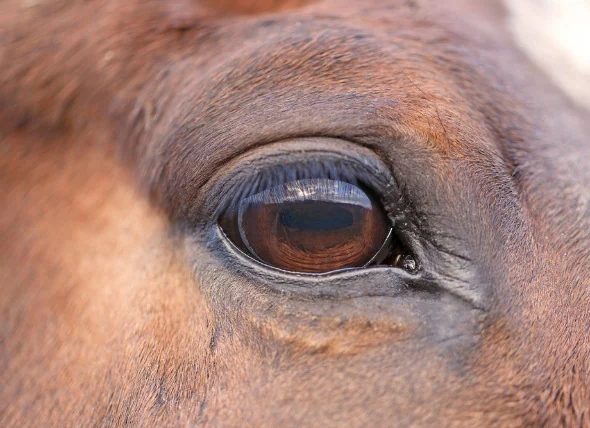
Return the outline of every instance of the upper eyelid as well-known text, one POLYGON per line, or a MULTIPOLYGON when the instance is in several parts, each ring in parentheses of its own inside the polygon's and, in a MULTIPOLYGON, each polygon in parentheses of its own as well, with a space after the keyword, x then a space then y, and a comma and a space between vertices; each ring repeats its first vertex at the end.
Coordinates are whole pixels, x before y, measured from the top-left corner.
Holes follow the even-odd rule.
POLYGON ((236 205, 238 201, 256 192, 251 189, 269 188, 271 179, 284 177, 289 165, 293 167, 295 173, 303 171, 311 165, 323 165, 326 171, 336 174, 335 179, 357 180, 369 186, 379 196, 399 194, 399 188, 393 174, 377 154, 354 143, 333 138, 309 137, 311 138, 287 140, 258 148, 235 159, 221 172, 207 182, 193 206, 201 212, 201 207, 208 213, 190 214, 191 218, 208 218, 214 221, 231 205, 236 205))
MULTIPOLYGON (((205 66, 205 73, 194 73, 195 65, 193 58, 186 58, 165 69, 154 82, 142 91, 133 132, 141 135, 140 174, 157 202, 176 220, 189 218, 195 196, 211 177, 236 154, 282 139, 312 135, 334 136, 360 142, 386 153, 391 139, 412 140, 412 149, 446 156, 452 144, 463 135, 456 132, 457 126, 446 126, 438 119, 457 118, 458 112, 470 111, 454 120, 453 125, 466 121, 461 131, 472 129, 482 131, 483 117, 473 117, 471 111, 479 111, 459 89, 448 85, 449 79, 446 69, 424 62, 415 43, 393 46, 374 38, 372 33, 359 44, 348 25, 314 21, 288 21, 298 26, 293 33, 264 31, 259 41, 264 40, 264 50, 258 42, 245 47, 232 45, 231 54, 222 62, 216 60, 205 66), (382 78, 373 80, 371 85, 350 85, 346 78, 350 78, 350 68, 341 65, 343 54, 368 72, 373 72, 382 78), (325 77, 335 80, 334 85, 321 85, 317 67, 302 67, 310 73, 308 85, 296 85, 302 79, 300 66, 305 58, 334 66, 326 68, 325 77), (449 88, 449 92, 424 98, 423 87, 449 88), (276 68, 291 63, 290 71, 299 73, 296 79, 276 68), (286 47, 301 46, 296 55, 284 55, 286 47), (381 76, 378 72, 388 65, 394 66, 394 72, 381 76), (404 70, 415 71, 409 80, 404 70), (350 56, 351 49, 358 50, 359 55, 350 56), (367 47, 373 55, 363 55, 367 47), (154 120, 153 111, 160 115, 154 120), (323 90, 307 90, 319 87, 323 90)), ((491 132, 486 138, 494 139, 491 132)))

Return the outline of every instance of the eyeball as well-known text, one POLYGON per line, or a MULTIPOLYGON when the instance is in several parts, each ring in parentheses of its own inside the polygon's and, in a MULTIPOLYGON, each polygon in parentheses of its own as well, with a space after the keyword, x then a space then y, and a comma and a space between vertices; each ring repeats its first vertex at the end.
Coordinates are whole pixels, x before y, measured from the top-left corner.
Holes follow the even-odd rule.
POLYGON ((297 273, 325 273, 350 268, 358 268, 381 263, 387 260, 400 260, 401 252, 394 243, 392 227, 384 210, 378 200, 368 189, 364 189, 359 185, 337 180, 316 178, 292 181, 269 188, 239 201, 236 208, 222 215, 220 222, 221 228, 234 244, 251 257, 271 267, 297 273))

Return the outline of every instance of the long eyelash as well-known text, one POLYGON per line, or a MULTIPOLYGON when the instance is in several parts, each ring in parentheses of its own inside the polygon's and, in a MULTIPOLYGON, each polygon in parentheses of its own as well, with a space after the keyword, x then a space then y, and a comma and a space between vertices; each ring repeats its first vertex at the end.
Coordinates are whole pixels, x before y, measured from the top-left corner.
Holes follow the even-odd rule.
POLYGON ((311 161, 303 162, 299 161, 291 164, 282 164, 269 167, 263 167, 252 173, 240 174, 224 186, 223 194, 215 213, 215 218, 228 211, 235 210, 240 202, 244 199, 273 187, 293 181, 308 179, 327 179, 337 181, 344 181, 351 184, 365 186, 373 190, 387 185, 387 179, 383 174, 379 175, 377 171, 371 172, 359 165, 337 161, 311 161), (376 182, 381 182, 379 186, 372 185, 376 182))
POLYGON ((276 186, 255 194, 243 200, 253 205, 259 204, 310 201, 346 203, 371 209, 371 202, 368 196, 357 187, 346 182, 315 178, 313 179, 302 179, 298 181, 276 186))

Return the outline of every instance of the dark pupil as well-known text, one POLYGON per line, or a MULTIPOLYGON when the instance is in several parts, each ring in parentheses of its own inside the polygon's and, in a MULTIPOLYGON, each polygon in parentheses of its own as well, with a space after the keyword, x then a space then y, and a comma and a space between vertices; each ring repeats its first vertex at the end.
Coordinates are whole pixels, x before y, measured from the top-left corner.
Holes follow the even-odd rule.
POLYGON ((352 226, 354 221, 354 217, 352 213, 345 208, 336 205, 332 203, 325 203, 309 201, 304 203, 291 204, 280 211, 279 218, 279 222, 286 228, 301 231, 316 232, 337 230, 347 228, 352 226))

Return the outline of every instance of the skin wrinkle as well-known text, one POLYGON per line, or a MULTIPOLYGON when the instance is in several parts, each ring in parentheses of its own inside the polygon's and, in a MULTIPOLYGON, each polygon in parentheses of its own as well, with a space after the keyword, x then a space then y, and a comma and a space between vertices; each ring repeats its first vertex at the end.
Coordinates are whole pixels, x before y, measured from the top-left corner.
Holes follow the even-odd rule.
MULTIPOLYGON (((5 0, 0 22, 0 200, 0 343, 0 426, 127 425, 186 426, 206 424, 232 425, 581 426, 590 423, 589 267, 590 201, 590 120, 514 45, 499 1, 303 1, 152 1, 36 2, 5 0), (407 240, 425 269, 415 281, 390 269, 385 275, 367 271, 317 281, 331 293, 304 293, 313 281, 265 272, 243 258, 233 258, 213 230, 205 201, 213 199, 214 180, 236 173, 228 165, 240 156, 298 137, 330 137, 372 152, 396 178, 413 235, 407 240), (478 308, 444 289, 453 289, 481 299, 478 308)), ((386 191, 382 202, 395 206, 399 198, 386 191)))

